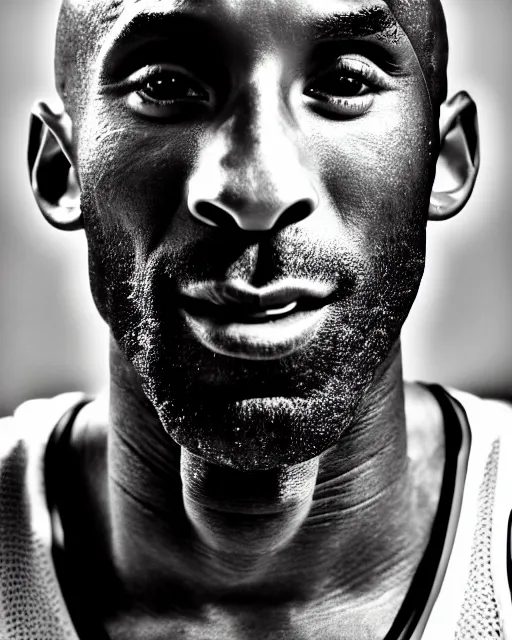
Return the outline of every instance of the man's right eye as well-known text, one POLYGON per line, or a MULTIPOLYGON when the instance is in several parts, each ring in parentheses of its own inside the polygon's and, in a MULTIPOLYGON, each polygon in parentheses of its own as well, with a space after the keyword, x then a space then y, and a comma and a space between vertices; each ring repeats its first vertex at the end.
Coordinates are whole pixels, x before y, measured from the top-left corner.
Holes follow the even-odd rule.
POLYGON ((195 103, 210 103, 211 99, 210 92, 197 80, 188 73, 171 65, 157 65, 140 69, 129 77, 126 84, 133 89, 128 96, 128 105, 136 112, 149 117, 158 118, 165 118, 173 115, 181 107, 195 103))
POLYGON ((172 70, 160 70, 149 77, 143 82, 141 88, 138 92, 141 97, 155 103, 171 102, 176 100, 185 99, 189 99, 208 100, 208 94, 201 88, 199 84, 183 74, 172 70))

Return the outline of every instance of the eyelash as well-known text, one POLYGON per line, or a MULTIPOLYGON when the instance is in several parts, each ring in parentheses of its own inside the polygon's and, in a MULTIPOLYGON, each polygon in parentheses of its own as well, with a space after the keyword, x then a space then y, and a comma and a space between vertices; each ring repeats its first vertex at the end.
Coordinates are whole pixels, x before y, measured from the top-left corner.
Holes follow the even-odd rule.
POLYGON ((128 93, 128 105, 137 112, 150 117, 161 118, 163 110, 167 108, 175 111, 179 105, 190 106, 195 103, 211 103, 213 92, 208 88, 204 88, 204 83, 197 79, 190 73, 177 66, 161 64, 162 65, 149 65, 137 71, 116 87, 120 91, 128 93), (182 81, 196 95, 184 96, 169 100, 159 100, 147 95, 143 91, 150 81, 155 81, 161 76, 172 76, 180 82, 182 81))
MULTIPOLYGON (((386 74, 358 56, 343 56, 338 59, 334 65, 319 74, 304 87, 303 92, 307 100, 317 110, 330 112, 343 118, 355 118, 364 114, 371 108, 376 94, 387 87, 386 74), (345 97, 333 95, 314 87, 338 72, 339 80, 346 79, 362 85, 367 88, 366 92, 360 95, 345 97)), ((171 109, 175 112, 180 105, 189 107, 193 104, 208 104, 212 109, 214 93, 190 73, 181 68, 170 65, 161 64, 159 65, 149 65, 139 70, 117 86, 118 90, 129 90, 128 99, 129 106, 140 114, 155 118, 165 117, 162 110, 171 109), (148 83, 167 74, 184 81, 194 95, 165 100, 156 100, 142 91, 148 83)))
POLYGON ((321 103, 318 107, 347 118, 354 118, 364 114, 371 108, 376 94, 387 88, 386 75, 377 68, 358 56, 345 56, 338 59, 335 64, 319 75, 305 87, 304 93, 311 99, 321 103), (335 96, 314 88, 314 85, 336 73, 340 73, 339 77, 352 80, 366 87, 367 91, 361 95, 348 97, 335 96))

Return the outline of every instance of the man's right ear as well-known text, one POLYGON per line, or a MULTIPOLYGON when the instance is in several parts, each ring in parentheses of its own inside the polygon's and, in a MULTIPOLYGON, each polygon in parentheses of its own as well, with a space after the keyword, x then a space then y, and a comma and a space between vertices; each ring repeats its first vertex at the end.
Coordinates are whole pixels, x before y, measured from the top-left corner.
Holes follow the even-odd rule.
POLYGON ((28 162, 32 188, 37 203, 46 220, 54 227, 64 230, 74 230, 83 228, 83 222, 80 210, 80 189, 74 167, 72 147, 72 130, 71 119, 67 113, 56 114, 44 103, 39 103, 34 106, 31 115, 28 155, 28 162))

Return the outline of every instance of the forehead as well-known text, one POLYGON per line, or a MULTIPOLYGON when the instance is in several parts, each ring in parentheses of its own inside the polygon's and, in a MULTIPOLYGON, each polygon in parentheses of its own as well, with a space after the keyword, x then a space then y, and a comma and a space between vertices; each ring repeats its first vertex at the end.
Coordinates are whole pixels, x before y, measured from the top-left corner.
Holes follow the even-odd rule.
MULTIPOLYGON (((98 21, 107 29, 113 25, 118 32, 134 18, 139 18, 138 27, 144 26, 144 19, 177 15, 184 15, 207 18, 221 22, 225 19, 244 22, 246 26, 257 21, 259 25, 265 24, 270 30, 273 25, 284 36, 288 26, 297 36, 302 26, 307 30, 310 26, 309 21, 319 17, 338 16, 343 17, 347 35, 371 33, 388 30, 397 24, 390 6, 383 0, 114 0, 108 3, 100 2, 101 11, 96 14, 98 21)), ((342 25, 336 24, 337 29, 342 25)))

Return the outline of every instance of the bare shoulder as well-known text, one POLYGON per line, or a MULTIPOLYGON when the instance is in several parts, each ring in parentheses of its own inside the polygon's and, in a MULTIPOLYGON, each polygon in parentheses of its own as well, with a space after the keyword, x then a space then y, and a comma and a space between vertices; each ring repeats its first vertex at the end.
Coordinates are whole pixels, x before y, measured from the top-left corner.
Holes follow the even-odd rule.
POLYGON ((485 424, 488 429, 491 424, 495 428, 501 428, 512 429, 512 403, 510 399, 486 398, 482 398, 467 392, 449 388, 447 390, 452 397, 458 402, 465 412, 472 428, 478 428, 481 423, 485 424))
POLYGON ((14 449, 18 450, 26 448, 40 449, 45 446, 55 425, 59 419, 68 409, 81 400, 85 396, 78 392, 60 394, 52 398, 44 398, 29 400, 21 404, 11 416, 0 419, 0 456, 4 457, 12 453, 14 449))

